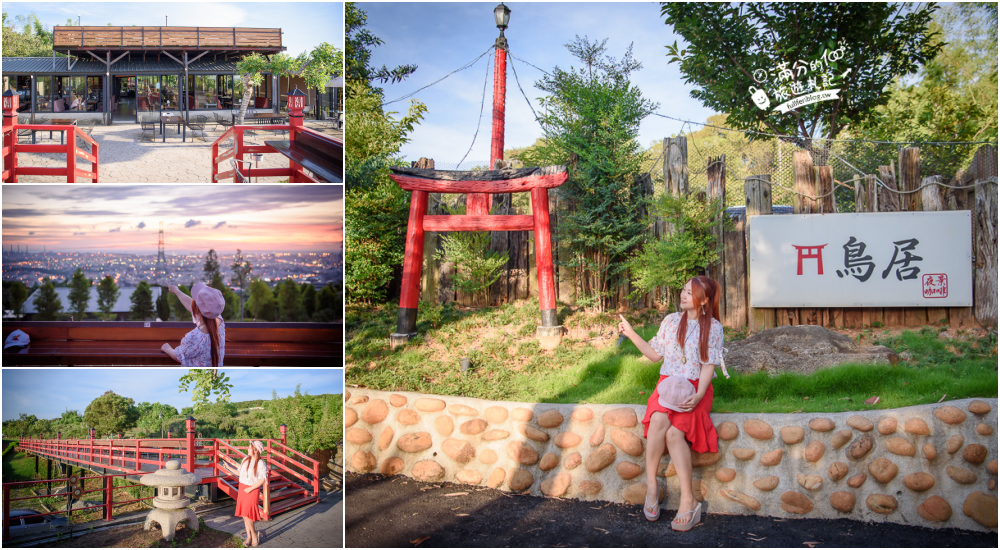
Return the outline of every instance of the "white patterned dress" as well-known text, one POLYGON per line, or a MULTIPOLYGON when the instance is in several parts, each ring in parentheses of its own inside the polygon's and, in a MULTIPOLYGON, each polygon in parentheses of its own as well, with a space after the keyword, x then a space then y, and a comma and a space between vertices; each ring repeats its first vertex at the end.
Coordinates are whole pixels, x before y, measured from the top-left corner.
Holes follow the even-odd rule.
MULTIPOLYGON (((180 344, 174 351, 182 367, 189 368, 222 368, 225 349, 225 324, 222 320, 218 327, 219 333, 219 361, 217 366, 213 367, 211 363, 211 341, 209 335, 196 328, 185 335, 180 344)), ((213 319, 208 323, 214 323, 213 319)))

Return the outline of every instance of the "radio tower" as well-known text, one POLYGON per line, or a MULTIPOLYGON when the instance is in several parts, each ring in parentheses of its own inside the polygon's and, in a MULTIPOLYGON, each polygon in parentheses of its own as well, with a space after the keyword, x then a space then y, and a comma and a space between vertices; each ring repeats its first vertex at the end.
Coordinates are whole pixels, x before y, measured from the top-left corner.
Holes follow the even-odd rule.
POLYGON ((161 221, 159 225, 158 250, 157 263, 161 265, 165 262, 164 234, 163 222, 161 221))

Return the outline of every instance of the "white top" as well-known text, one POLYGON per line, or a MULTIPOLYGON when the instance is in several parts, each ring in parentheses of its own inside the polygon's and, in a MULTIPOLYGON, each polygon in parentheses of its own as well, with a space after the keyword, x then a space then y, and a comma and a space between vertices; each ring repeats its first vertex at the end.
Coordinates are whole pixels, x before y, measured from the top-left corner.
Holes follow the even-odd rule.
POLYGON ((250 472, 251 459, 249 457, 241 463, 239 471, 239 483, 249 486, 256 484, 260 480, 265 479, 267 474, 266 470, 265 459, 261 458, 257 464, 257 473, 250 472))
MULTIPOLYGON (((215 367, 211 366, 211 341, 209 335, 196 328, 185 335, 180 344, 174 351, 183 368, 219 368, 223 367, 223 361, 225 350, 225 324, 222 320, 218 325, 219 345, 219 364, 215 367)), ((214 323, 214 319, 209 319, 206 324, 214 323)))
MULTIPOLYGON (((700 368, 701 362, 699 349, 700 333, 699 323, 688 320, 684 348, 680 347, 677 342, 677 333, 682 313, 674 313, 667 316, 663 321, 656 335, 649 343, 653 350, 663 357, 663 361, 660 371, 660 375, 675 376, 681 376, 690 380, 698 380, 700 376, 700 368), (686 362, 682 361, 686 357, 686 362)), ((708 342, 708 360, 706 364, 719 365, 722 359, 723 331, 722 324, 713 317, 708 342)), ((713 371, 713 378, 718 376, 713 371)))

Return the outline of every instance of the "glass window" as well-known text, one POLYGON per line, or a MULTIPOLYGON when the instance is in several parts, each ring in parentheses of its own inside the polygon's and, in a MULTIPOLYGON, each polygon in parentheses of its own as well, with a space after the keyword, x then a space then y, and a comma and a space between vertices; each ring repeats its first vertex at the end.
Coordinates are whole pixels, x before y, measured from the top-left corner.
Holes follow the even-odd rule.
POLYGON ((137 76, 137 110, 141 112, 160 111, 160 85, 158 76, 137 76))
POLYGON ((87 101, 87 77, 78 76, 72 77, 65 77, 70 81, 66 101, 69 111, 86 111, 88 106, 87 101))
POLYGON ((263 79, 260 85, 254 87, 253 99, 255 108, 271 108, 271 81, 272 75, 263 75, 263 79))
POLYGON ((89 76, 87 79, 87 89, 86 93, 87 97, 87 110, 92 111, 103 112, 103 76, 89 76))
POLYGON ((219 75, 217 80, 218 88, 218 94, 222 109, 231 109, 233 104, 234 86, 234 79, 233 75, 219 75))
POLYGON ((179 77, 176 75, 161 75, 161 110, 180 110, 179 95, 179 77))
POLYGON ((16 76, 16 89, 19 96, 19 103, 18 112, 30 112, 32 104, 31 83, 31 76, 16 76))
POLYGON ((51 96, 52 90, 52 76, 36 76, 35 85, 35 92, 37 104, 36 112, 52 112, 52 100, 51 96))
POLYGON ((189 75, 188 80, 188 94, 189 109, 219 109, 219 103, 217 93, 217 75, 189 75))

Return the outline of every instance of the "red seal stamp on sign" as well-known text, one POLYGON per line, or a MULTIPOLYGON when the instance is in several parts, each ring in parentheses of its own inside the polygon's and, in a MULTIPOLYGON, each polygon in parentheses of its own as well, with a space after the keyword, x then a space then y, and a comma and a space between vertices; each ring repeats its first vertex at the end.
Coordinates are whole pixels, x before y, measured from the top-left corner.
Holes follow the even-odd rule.
POLYGON ((946 298, 948 295, 948 279, 946 274, 924 274, 922 278, 922 290, 924 298, 946 298))

